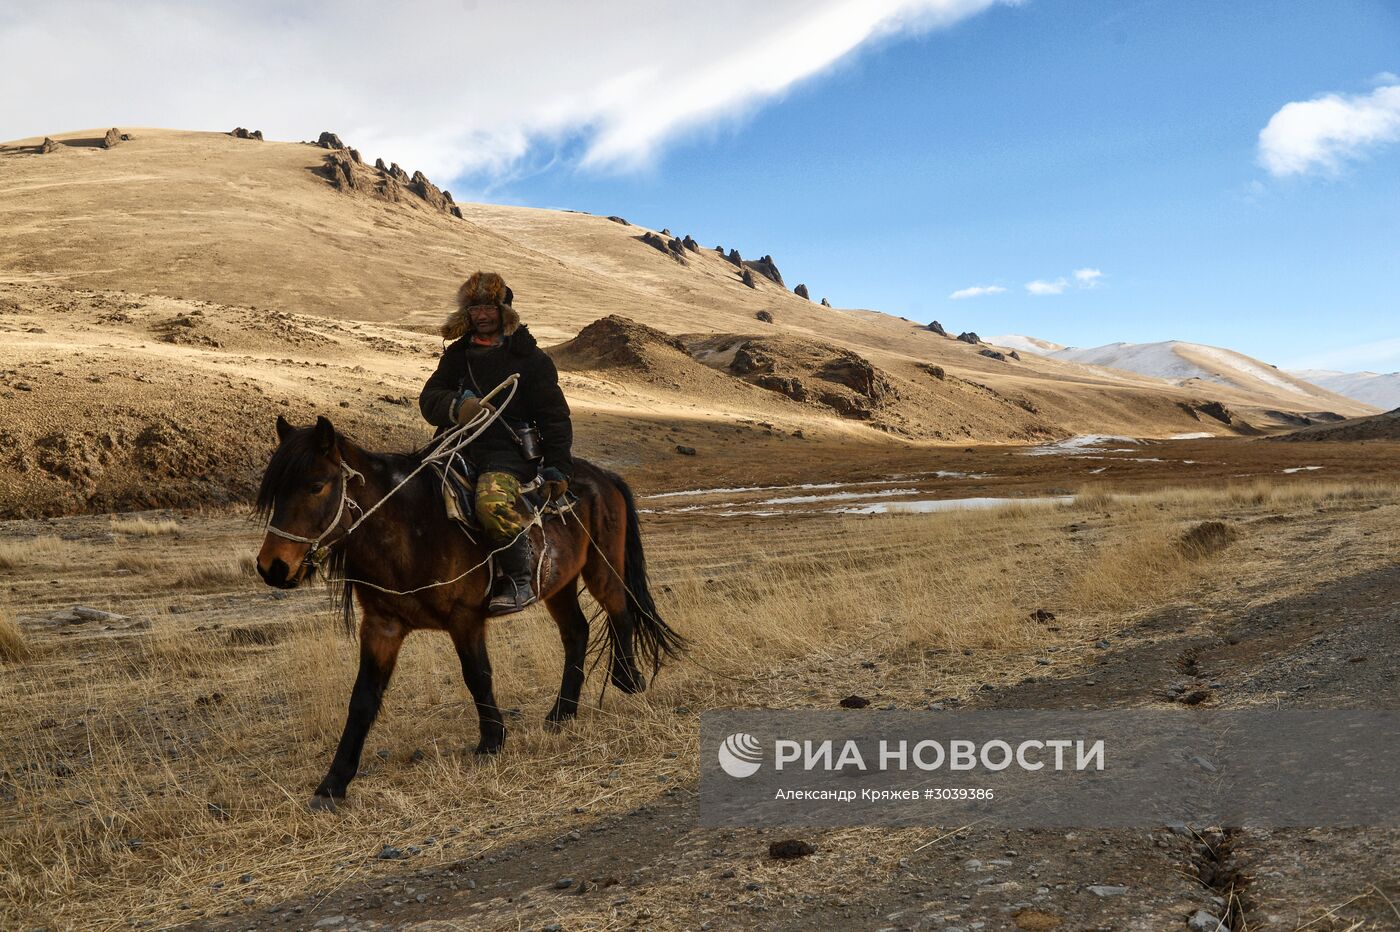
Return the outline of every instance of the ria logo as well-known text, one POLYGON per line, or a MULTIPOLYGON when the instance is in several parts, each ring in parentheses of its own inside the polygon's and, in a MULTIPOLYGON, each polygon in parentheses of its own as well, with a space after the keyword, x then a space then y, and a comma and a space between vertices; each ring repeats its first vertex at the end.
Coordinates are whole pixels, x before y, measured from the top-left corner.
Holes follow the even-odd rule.
POLYGON ((723 771, 730 776, 736 778, 745 778, 753 775, 760 769, 762 757, 761 743, 752 735, 740 732, 729 735, 721 744, 718 750, 718 761, 723 771))

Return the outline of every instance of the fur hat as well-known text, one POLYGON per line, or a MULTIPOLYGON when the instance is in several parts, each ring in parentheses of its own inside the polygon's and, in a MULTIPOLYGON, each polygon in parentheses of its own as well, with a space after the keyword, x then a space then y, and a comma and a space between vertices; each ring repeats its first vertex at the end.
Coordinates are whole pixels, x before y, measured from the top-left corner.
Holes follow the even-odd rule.
POLYGON ((441 329, 442 335, 446 340, 455 340, 471 332, 472 328, 467 309, 473 306, 486 305, 497 305, 501 310, 501 331, 504 336, 509 336, 520 327, 520 319, 513 307, 513 293, 500 275, 493 272, 476 272, 458 288, 456 299, 457 309, 448 316, 441 329))

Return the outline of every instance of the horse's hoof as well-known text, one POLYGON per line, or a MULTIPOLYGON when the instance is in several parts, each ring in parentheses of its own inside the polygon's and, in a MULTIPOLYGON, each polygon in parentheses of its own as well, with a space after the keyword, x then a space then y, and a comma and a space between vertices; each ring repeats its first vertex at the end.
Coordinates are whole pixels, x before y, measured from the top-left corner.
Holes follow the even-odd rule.
POLYGON ((313 812, 336 812, 340 803, 344 802, 344 797, 336 797, 325 795, 314 795, 308 802, 308 809, 313 812))

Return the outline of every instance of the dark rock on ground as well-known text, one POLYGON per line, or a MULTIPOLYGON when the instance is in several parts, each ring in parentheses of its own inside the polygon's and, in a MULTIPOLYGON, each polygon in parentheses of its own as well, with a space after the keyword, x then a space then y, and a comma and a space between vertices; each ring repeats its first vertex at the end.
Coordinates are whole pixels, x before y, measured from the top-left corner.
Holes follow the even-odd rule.
POLYGON ((823 297, 819 303, 823 306, 829 308, 832 306, 827 298, 823 297))
POLYGON ((117 128, 111 128, 105 133, 102 145, 105 148, 109 149, 120 143, 125 138, 117 128))
POLYGON ((859 709, 868 707, 870 704, 870 699, 861 696, 853 694, 841 699, 838 703, 840 707, 848 709, 859 709))
POLYGON ((982 342, 979 336, 974 332, 962 332, 956 338, 957 340, 974 345, 982 342))
POLYGON ((1008 358, 1013 359, 1017 361, 1021 361, 1021 357, 1020 357, 1018 352, 1013 350, 1008 352, 1007 355, 1008 358))
POLYGON ((45 137, 39 148, 40 154, 48 154, 54 152, 63 147, 63 144, 57 142, 50 137, 45 137))
POLYGON ((773 323, 774 321, 773 315, 769 311, 761 310, 755 313, 756 319, 768 323, 773 323))
POLYGON ((606 219, 624 226, 630 226, 631 224, 626 220, 620 216, 612 215, 606 219))
POLYGON ((358 150, 353 148, 349 148, 348 152, 353 162, 357 164, 363 164, 361 156, 358 150))
POLYGON ((810 844, 796 839, 787 839, 785 840, 771 842, 769 848, 769 856, 776 859, 791 859, 809 856, 817 850, 810 844))
POLYGON ((410 181, 408 173, 401 168, 396 162, 392 162, 388 170, 389 175, 401 184, 406 184, 410 181))
POLYGON ((689 456, 693 456, 697 455, 697 450, 693 447, 678 444, 675 449, 678 454, 689 456))
POLYGON ((926 327, 926 329, 934 333, 945 336, 948 335, 942 325, 936 320, 932 320, 926 327))
POLYGON ((249 130, 243 127, 237 127, 227 135, 242 139, 249 139, 259 141, 263 141, 263 135, 261 130, 249 130))
POLYGON ((804 299, 810 300, 809 291, 806 285, 800 282, 794 289, 794 294, 804 299))
POLYGON ((1043 608, 1038 608, 1029 614, 1028 619, 1042 624, 1056 619, 1055 614, 1043 608))
POLYGON ((731 248, 726 258, 731 263, 738 267, 742 267, 743 263, 742 259, 737 249, 731 248))
POLYGON ((694 238, 687 234, 681 241, 684 248, 697 253, 700 251, 700 247, 698 243, 694 238))
POLYGON ((319 136, 316 145, 329 149, 340 149, 345 148, 344 144, 336 134, 328 131, 323 131, 319 136))
POLYGON ((756 288, 756 283, 751 270, 746 268, 743 272, 741 280, 742 280, 743 284, 750 288, 756 288))
POLYGON ((921 368, 931 376, 939 380, 944 380, 946 377, 946 372, 941 366, 929 364, 921 364, 921 368))
POLYGON ((1001 361, 1005 361, 1006 357, 1004 354, 998 351, 990 349, 983 349, 978 352, 979 354, 985 357, 1001 361))

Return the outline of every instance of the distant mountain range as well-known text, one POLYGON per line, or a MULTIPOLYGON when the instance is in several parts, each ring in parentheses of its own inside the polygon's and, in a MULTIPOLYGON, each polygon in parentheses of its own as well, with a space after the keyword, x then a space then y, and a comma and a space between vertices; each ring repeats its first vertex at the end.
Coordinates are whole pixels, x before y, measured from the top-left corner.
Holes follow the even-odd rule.
POLYGON ((1388 411, 1400 408, 1400 372, 1384 374, 1369 372, 1344 372, 1328 370, 1310 370, 1290 370, 1291 374, 1344 396, 1373 405, 1388 411))
POLYGON ((1010 334, 984 338, 990 344, 1064 361, 1107 367, 1159 378, 1179 385, 1199 380, 1272 395, 1296 398, 1300 403, 1314 402, 1318 411, 1328 410, 1329 394, 1339 395, 1386 410, 1400 405, 1400 375, 1378 376, 1372 374, 1312 373, 1326 378, 1309 377, 1309 373, 1291 373, 1230 349, 1180 341, 1145 343, 1115 343, 1089 348, 1074 348, 1027 335, 1010 334))

